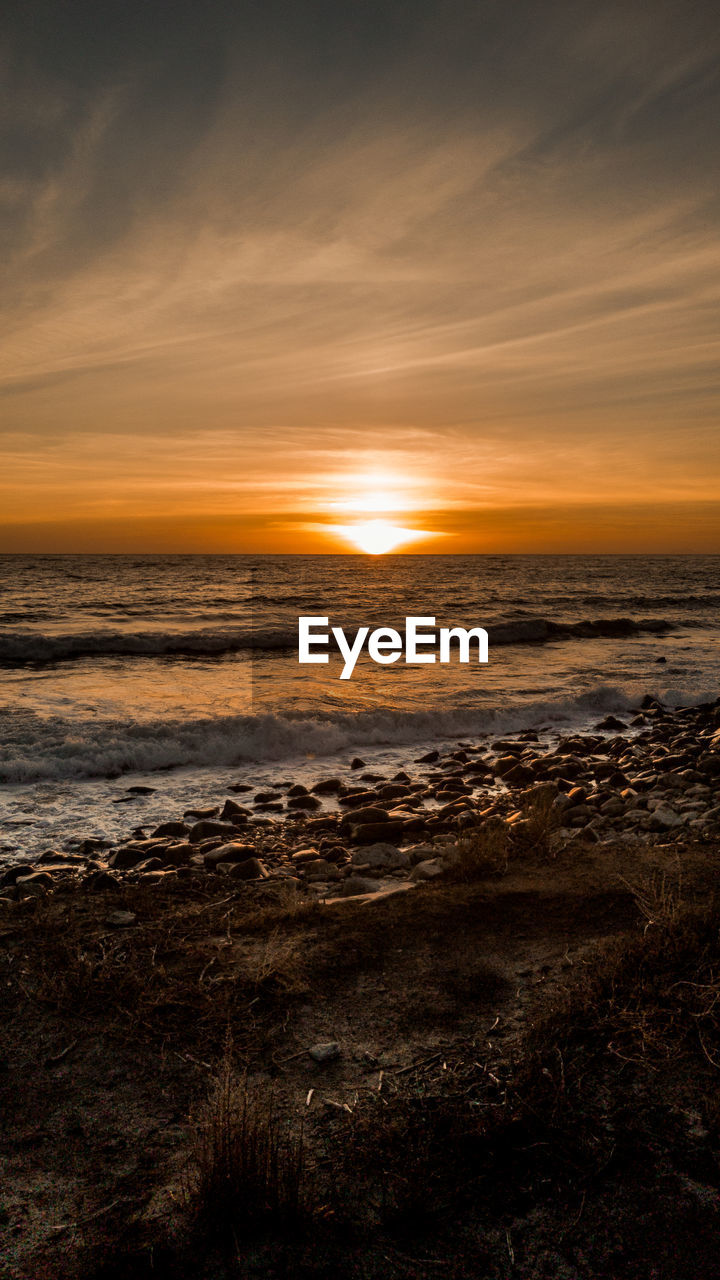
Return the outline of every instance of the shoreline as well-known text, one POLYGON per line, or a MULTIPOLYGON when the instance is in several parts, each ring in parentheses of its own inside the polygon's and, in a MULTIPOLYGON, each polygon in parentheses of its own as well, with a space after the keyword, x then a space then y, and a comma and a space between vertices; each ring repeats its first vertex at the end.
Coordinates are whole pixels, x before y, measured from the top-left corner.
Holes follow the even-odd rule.
MULTIPOLYGON (((504 823, 511 841, 522 840, 531 810, 543 804, 554 851, 578 837, 592 844, 614 839, 702 837, 720 824, 716 790, 719 780, 717 712, 719 702, 669 709, 649 696, 622 718, 606 715, 589 731, 546 727, 543 732, 527 729, 501 736, 484 734, 452 744, 446 741, 418 755, 405 745, 386 749, 399 768, 392 774, 376 772, 360 756, 329 773, 320 760, 264 768, 265 775, 286 776, 258 791, 247 781, 227 781, 206 804, 165 816, 161 823, 140 824, 118 841, 68 835, 63 848, 8 860, 0 873, 0 894, 7 899, 79 884, 91 889, 141 878, 150 885, 207 872, 246 882, 284 880, 319 897, 344 896, 358 866, 376 880, 378 871, 406 872, 416 880, 452 870, 453 842, 498 821, 504 823), (377 844, 393 845, 396 854, 362 854, 377 844)), ((137 784, 115 803, 131 802, 156 789, 137 784)), ((367 753, 376 761, 382 750, 367 753)))

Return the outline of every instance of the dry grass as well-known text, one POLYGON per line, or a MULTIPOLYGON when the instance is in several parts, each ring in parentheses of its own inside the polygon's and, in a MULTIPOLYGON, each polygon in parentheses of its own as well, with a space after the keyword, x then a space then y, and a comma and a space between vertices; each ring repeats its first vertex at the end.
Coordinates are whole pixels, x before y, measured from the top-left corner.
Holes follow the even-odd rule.
POLYGON ((446 878, 451 881, 465 883, 505 874, 507 870, 511 847, 508 826, 501 818, 490 818, 479 827, 468 830, 456 843, 454 857, 446 878))
POLYGON ((556 792, 553 787, 536 787, 522 798, 521 804, 523 816, 521 823, 513 830, 513 840, 525 850, 541 858, 553 856, 553 837, 561 825, 561 818, 554 804, 556 792))
POLYGON ((374 1206, 378 1222, 388 1224, 409 1210, 426 1220, 445 1204, 483 1201, 489 1213, 496 1204, 504 1213, 544 1202, 546 1195, 562 1195, 579 1182, 588 1188, 615 1159, 643 1169, 652 1151, 663 1179, 672 1163, 678 1115, 695 1111, 716 1137, 720 1136, 717 1082, 720 1065, 720 911, 713 908, 683 912, 649 932, 628 937, 596 954, 579 981, 558 996, 553 1007, 490 1072, 480 1062, 451 1061, 434 1093, 397 1099, 382 1107, 378 1100, 359 1110, 344 1141, 345 1194, 356 1195, 355 1171, 362 1168, 371 1186, 382 1178, 383 1202, 374 1206))
POLYGON ((67 1015, 98 1017, 139 1034, 164 1035, 181 1031, 184 1040, 205 1042, 208 1052, 219 1052, 227 1025, 246 1024, 249 1011, 254 1019, 305 990, 302 950, 292 924, 306 918, 295 903, 258 903, 244 894, 197 892, 154 892, 143 886, 128 886, 117 894, 80 896, 67 900, 50 895, 13 914, 8 948, 1 962, 8 1006, 30 1002, 67 1015), (107 920, 119 908, 132 911, 138 919, 128 928, 115 928, 107 920))
POLYGON ((305 1170, 303 1130, 294 1131, 279 1120, 273 1090, 234 1072, 231 1053, 227 1049, 208 1098, 196 1115, 192 1129, 190 1153, 185 1178, 186 1209, 203 1234, 216 1242, 235 1241, 270 1228, 277 1232, 297 1225, 301 1215, 305 1170))
POLYGON ((637 907, 646 921, 645 931, 651 927, 665 927, 673 925, 686 907, 683 896, 682 868, 678 859, 675 871, 671 874, 666 870, 655 870, 650 875, 632 880, 620 876, 621 881, 633 894, 637 907))

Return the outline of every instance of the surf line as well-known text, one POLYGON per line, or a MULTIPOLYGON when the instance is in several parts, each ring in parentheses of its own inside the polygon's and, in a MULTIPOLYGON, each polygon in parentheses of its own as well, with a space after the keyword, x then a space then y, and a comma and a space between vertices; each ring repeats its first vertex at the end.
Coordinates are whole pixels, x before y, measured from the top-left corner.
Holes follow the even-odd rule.
POLYGON ((459 663, 470 663, 471 641, 477 641, 477 662, 488 663, 488 633, 484 628, 440 627, 437 632, 419 631, 421 627, 436 628, 435 616, 418 616, 406 617, 404 634, 390 627, 380 627, 371 631, 370 626, 360 626, 351 643, 342 627, 329 627, 329 616, 300 616, 298 620, 298 664, 327 664, 331 658, 329 652, 316 652, 320 648, 329 648, 332 638, 345 663, 339 679, 347 680, 351 678, 360 655, 367 642, 367 652, 372 661, 385 665, 396 662, 403 656, 406 664, 450 663, 452 642, 457 642, 457 652, 459 663), (437 658, 435 652, 419 652, 423 646, 439 651, 437 658))

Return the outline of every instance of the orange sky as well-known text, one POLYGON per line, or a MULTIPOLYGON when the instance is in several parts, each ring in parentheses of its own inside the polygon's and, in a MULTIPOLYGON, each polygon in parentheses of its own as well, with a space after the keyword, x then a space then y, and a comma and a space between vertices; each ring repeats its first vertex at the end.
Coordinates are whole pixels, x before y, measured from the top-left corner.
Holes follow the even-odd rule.
POLYGON ((718 323, 717 88, 707 75, 718 32, 701 5, 547 5, 417 5, 415 21, 396 28, 386 6, 355 16, 322 1, 299 7, 282 37, 271 12, 212 1, 208 34, 198 37, 197 7, 181 5, 173 31, 133 1, 106 33, 92 4, 34 25, 19 5, 2 41, 12 76, 9 161, 0 185, 0 228, 5 234, 7 274, 0 302, 0 551, 346 551, 354 544, 338 530, 375 517, 432 535, 398 546, 409 551, 720 551, 720 434, 717 415, 718 323))

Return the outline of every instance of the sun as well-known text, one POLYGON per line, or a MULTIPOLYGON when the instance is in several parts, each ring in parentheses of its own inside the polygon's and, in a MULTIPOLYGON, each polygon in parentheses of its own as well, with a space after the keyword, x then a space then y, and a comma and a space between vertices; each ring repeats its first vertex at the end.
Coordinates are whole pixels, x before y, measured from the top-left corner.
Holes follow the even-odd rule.
POLYGON ((412 531, 401 528, 383 519, 376 519, 347 528, 347 535, 353 540, 360 550, 373 555, 380 555, 389 552, 412 536, 412 531))

